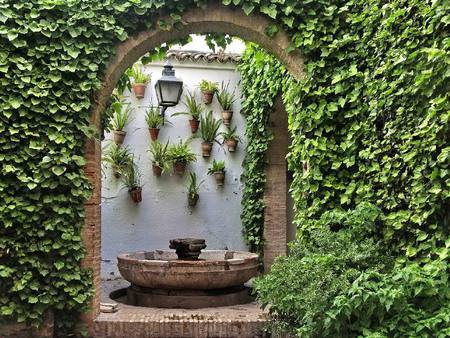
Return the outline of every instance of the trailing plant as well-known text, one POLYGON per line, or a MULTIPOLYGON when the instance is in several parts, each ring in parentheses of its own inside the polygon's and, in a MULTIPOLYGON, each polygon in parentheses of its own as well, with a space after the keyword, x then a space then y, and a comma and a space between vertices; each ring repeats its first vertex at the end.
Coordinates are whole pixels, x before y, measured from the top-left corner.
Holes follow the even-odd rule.
POLYGON ((115 143, 111 143, 104 149, 103 153, 102 160, 109 165, 110 165, 116 177, 120 177, 125 169, 132 162, 133 158, 131 153, 128 147, 121 147, 115 143))
POLYGON ((190 149, 189 142, 187 141, 183 142, 181 139, 178 144, 174 144, 170 145, 167 151, 168 157, 172 162, 176 162, 178 161, 188 163, 195 162, 196 160, 196 156, 190 149))
POLYGON ((151 75, 144 73, 144 72, 141 65, 137 64, 136 64, 131 68, 130 69, 129 76, 133 78, 133 82, 136 84, 144 84, 148 83, 151 79, 151 75))
POLYGON ((236 96, 235 89, 231 92, 229 90, 229 81, 225 86, 223 82, 222 81, 220 90, 218 90, 217 95, 217 99, 219 103, 224 111, 232 111, 233 109, 233 103, 237 100, 236 96))
POLYGON ((169 143, 168 141, 165 145, 158 141, 156 141, 151 143, 149 151, 151 153, 152 157, 152 164, 160 168, 164 171, 164 170, 168 169, 169 163, 169 143))
POLYGON ((199 87, 202 92, 212 92, 214 93, 218 91, 218 84, 217 82, 209 81, 204 79, 199 83, 199 87))
POLYGON ((208 168, 208 175, 211 175, 215 173, 222 172, 222 173, 225 172, 225 161, 219 161, 213 160, 213 162, 210 168, 208 168))
POLYGON ((188 91, 188 94, 184 96, 184 100, 183 103, 187 109, 187 111, 183 112, 179 112, 172 114, 172 116, 185 115, 189 115, 191 119, 196 120, 200 120, 200 118, 203 112, 204 112, 204 108, 202 104, 197 102, 196 98, 194 93, 188 91))
POLYGON ((289 78, 284 68, 276 58, 266 53, 260 48, 253 44, 248 44, 238 68, 241 75, 242 97, 242 111, 246 118, 246 129, 245 134, 248 140, 246 147, 246 157, 243 165, 244 171, 241 179, 245 182, 243 194, 241 219, 243 226, 243 234, 246 241, 252 251, 262 254, 263 242, 264 210, 263 194, 266 182, 265 171, 265 155, 268 148, 268 144, 272 137, 269 130, 269 116, 274 106, 275 100, 282 90, 289 78))
POLYGON ((150 128, 160 129, 162 125, 166 122, 163 116, 161 116, 160 111, 158 107, 150 107, 150 108, 146 110, 145 120, 149 129, 150 128))
POLYGON ((122 131, 125 127, 130 121, 131 115, 133 111, 133 109, 130 105, 129 103, 125 103, 124 101, 118 101, 113 103, 114 114, 113 114, 110 125, 111 125, 111 129, 115 131, 122 131))
POLYGON ((220 120, 216 120, 213 116, 212 111, 209 111, 206 115, 201 117, 200 120, 200 133, 199 137, 205 142, 210 143, 217 142, 216 138, 218 134, 219 129, 221 125, 221 121, 220 120))

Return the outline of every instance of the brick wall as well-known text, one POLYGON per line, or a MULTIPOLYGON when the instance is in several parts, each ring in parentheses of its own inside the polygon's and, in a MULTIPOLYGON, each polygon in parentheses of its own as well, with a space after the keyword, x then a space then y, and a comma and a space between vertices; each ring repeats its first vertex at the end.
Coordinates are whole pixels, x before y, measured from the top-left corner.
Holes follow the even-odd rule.
POLYGON ((264 220, 264 262, 265 270, 269 271, 272 264, 276 257, 287 254, 288 216, 288 184, 286 155, 288 150, 289 142, 287 119, 281 96, 277 98, 272 114, 270 116, 270 121, 271 131, 274 137, 270 143, 266 158, 267 162, 266 171, 266 184, 264 196, 265 207, 264 220))

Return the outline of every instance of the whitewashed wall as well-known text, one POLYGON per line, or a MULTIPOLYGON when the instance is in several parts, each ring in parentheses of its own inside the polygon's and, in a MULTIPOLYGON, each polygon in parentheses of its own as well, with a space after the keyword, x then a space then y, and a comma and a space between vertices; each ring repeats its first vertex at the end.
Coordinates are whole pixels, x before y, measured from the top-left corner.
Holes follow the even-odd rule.
MULTIPOLYGON (((205 181, 200 190, 200 199, 194 210, 187 207, 187 182, 188 174, 181 178, 168 171, 159 178, 152 176, 150 155, 147 151, 151 141, 144 117, 146 107, 157 104, 153 86, 161 74, 163 63, 154 63, 146 66, 145 71, 153 76, 144 99, 138 101, 132 94, 126 93, 127 98, 134 108, 133 120, 125 129, 127 133, 124 145, 128 145, 136 155, 142 175, 143 189, 143 201, 139 204, 134 204, 119 180, 115 179, 110 170, 103 167, 102 206, 102 278, 113 278, 119 275, 116 266, 116 258, 119 253, 144 250, 167 249, 169 239, 183 237, 205 238, 209 249, 224 249, 245 250, 240 219, 242 190, 243 186, 240 180, 245 152, 244 144, 240 143, 236 153, 230 154, 215 144, 211 158, 206 160, 201 157, 200 140, 194 140, 191 144, 192 149, 198 156, 197 162, 189 168, 205 181), (227 169, 225 187, 217 188, 213 177, 205 175, 213 159, 225 160, 227 169)), ((183 78, 185 90, 196 91, 199 101, 201 96, 197 86, 201 79, 230 82, 230 88, 237 86, 240 78, 233 64, 178 62, 173 62, 177 77, 183 78)), ((170 117, 171 113, 186 110, 181 103, 176 107, 167 109, 166 115, 173 124, 164 126, 160 133, 159 139, 163 142, 177 143, 180 138, 187 139, 191 134, 187 116, 170 117)), ((239 135, 244 139, 245 121, 240 112, 240 102, 235 102, 232 124, 237 126, 239 135)), ((216 118, 221 118, 221 110, 216 98, 211 106, 216 118)), ((103 147, 109 142, 113 135, 107 135, 103 147)))

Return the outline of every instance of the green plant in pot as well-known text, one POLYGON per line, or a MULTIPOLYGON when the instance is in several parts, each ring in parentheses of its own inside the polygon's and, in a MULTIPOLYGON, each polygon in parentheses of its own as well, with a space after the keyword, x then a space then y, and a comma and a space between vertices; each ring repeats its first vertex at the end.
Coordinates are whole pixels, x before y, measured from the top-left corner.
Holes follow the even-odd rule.
POLYGON ((132 87, 136 98, 141 99, 145 96, 146 86, 147 88, 147 83, 151 80, 151 76, 149 74, 145 74, 141 66, 137 64, 136 64, 130 69, 129 74, 129 76, 133 78, 133 83, 132 87))
POLYGON ((156 141, 158 138, 159 133, 160 129, 167 121, 166 122, 164 118, 160 113, 160 111, 158 107, 151 107, 146 111, 145 118, 146 122, 149 129, 150 136, 152 141, 156 141))
POLYGON ((199 87, 202 94, 203 102, 203 103, 207 105, 211 104, 215 93, 217 92, 218 88, 218 83, 216 82, 206 80, 202 80, 199 84, 199 87))
POLYGON ((188 206, 193 207, 195 207, 199 199, 199 189, 201 185, 204 181, 198 182, 198 181, 196 173, 191 172, 189 177, 188 186, 188 206))
POLYGON ((230 125, 233 114, 233 104, 236 100, 237 99, 235 95, 235 88, 231 93, 229 90, 229 83, 228 81, 227 85, 221 84, 221 89, 218 91, 217 96, 218 101, 222 108, 222 118, 224 125, 228 126, 230 125))
POLYGON ((237 128, 236 126, 233 128, 231 128, 226 131, 221 133, 222 136, 225 144, 226 144, 229 152, 235 152, 239 141, 241 141, 241 139, 236 132, 237 128))
POLYGON ((208 175, 214 175, 216 182, 217 186, 222 186, 224 185, 225 177, 225 161, 218 161, 214 160, 211 167, 208 170, 208 175))
POLYGON ((151 145, 149 151, 152 156, 152 169, 154 176, 160 176, 164 171, 168 169, 169 163, 168 151, 169 147, 169 143, 163 144, 158 141, 154 141, 151 145))
POLYGON ((188 141, 184 142, 180 139, 180 143, 169 146, 167 153, 168 154, 168 158, 172 163, 175 174, 180 175, 180 176, 184 174, 188 164, 196 161, 196 156, 190 149, 188 141))
POLYGON ((126 132, 123 130, 128 123, 130 122, 133 109, 129 104, 122 101, 118 101, 113 103, 113 107, 114 111, 110 124, 111 131, 112 129, 114 142, 118 145, 122 145, 126 136, 126 132))
POLYGON ((110 165, 116 178, 119 178, 122 174, 124 170, 132 160, 132 155, 128 147, 122 147, 114 143, 112 143, 106 147, 102 159, 102 161, 110 165))
POLYGON ((201 117, 200 122, 200 137, 202 140, 202 157, 210 157, 214 141, 215 142, 220 143, 216 139, 219 129, 221 125, 221 121, 214 118, 211 111, 206 114, 206 115, 201 117))
POLYGON ((132 161, 124 168, 123 175, 123 184, 127 189, 132 199, 136 203, 140 203, 142 200, 142 194, 141 175, 137 166, 134 162, 133 158, 132 161))
POLYGON ((188 110, 184 112, 178 112, 171 115, 174 116, 183 115, 187 115, 190 117, 189 121, 192 134, 196 133, 199 127, 199 123, 201 115, 204 111, 204 107, 199 103, 197 101, 194 94, 190 92, 188 92, 184 99, 183 103, 188 110))

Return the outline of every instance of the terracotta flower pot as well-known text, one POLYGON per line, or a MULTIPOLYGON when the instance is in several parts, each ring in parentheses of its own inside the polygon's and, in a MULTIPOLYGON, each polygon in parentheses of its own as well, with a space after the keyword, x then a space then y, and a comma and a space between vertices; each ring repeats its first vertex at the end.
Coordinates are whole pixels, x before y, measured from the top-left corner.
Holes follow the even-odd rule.
POLYGON ((142 200, 142 188, 138 187, 139 188, 134 188, 129 191, 130 195, 132 199, 135 203, 140 203, 142 200))
POLYGON ((238 140, 234 139, 227 139, 229 140, 225 140, 227 147, 229 152, 235 152, 238 144, 238 140))
POLYGON ((122 145, 124 141, 126 134, 126 132, 124 131, 114 130, 113 132, 113 136, 114 142, 118 145, 122 145))
POLYGON ((197 203, 199 199, 199 194, 193 194, 195 195, 189 194, 188 195, 188 205, 189 207, 193 207, 196 206, 197 203))
POLYGON ((146 88, 147 85, 143 83, 136 83, 132 85, 134 93, 136 98, 140 99, 144 98, 145 94, 146 88))
POLYGON ((156 141, 158 139, 159 131, 161 131, 157 128, 149 128, 149 130, 150 136, 152 141, 156 141))
POLYGON ((213 143, 209 142, 203 142, 201 143, 202 151, 202 156, 205 157, 210 157, 213 145, 213 143))
POLYGON ((203 103, 207 105, 211 104, 214 96, 215 91, 202 91, 202 95, 203 103))
POLYGON ((230 125, 233 114, 233 111, 223 111, 222 114, 222 119, 225 126, 229 126, 230 125))
POLYGON ((177 175, 181 176, 185 173, 187 165, 188 164, 184 161, 175 161, 173 165, 174 171, 177 175))
POLYGON ((161 176, 162 172, 162 168, 160 166, 153 164, 152 163, 152 167, 153 175, 158 177, 161 176))
POLYGON ((191 126, 191 131, 192 133, 196 133, 198 131, 199 125, 199 120, 191 119, 190 121, 189 119, 190 128, 191 126))
POLYGON ((221 171, 219 172, 215 172, 214 175, 216 182, 218 186, 222 186, 224 185, 225 177, 225 172, 221 171))

